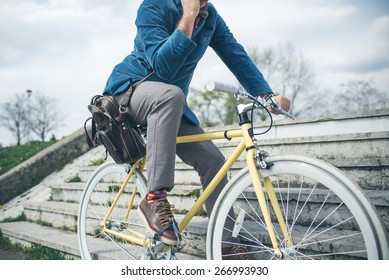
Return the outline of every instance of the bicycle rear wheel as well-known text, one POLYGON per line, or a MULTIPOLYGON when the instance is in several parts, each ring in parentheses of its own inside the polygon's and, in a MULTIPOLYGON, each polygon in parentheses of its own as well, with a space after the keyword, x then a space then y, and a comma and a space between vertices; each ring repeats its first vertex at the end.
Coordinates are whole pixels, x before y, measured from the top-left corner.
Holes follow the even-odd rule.
MULTIPOLYGON (((88 181, 84 190, 80 204, 78 219, 78 236, 79 246, 82 258, 87 260, 108 259, 141 259, 145 247, 132 244, 124 239, 108 233, 102 230, 103 220, 111 206, 117 193, 128 174, 126 165, 120 165, 113 162, 109 162, 100 166, 92 175, 88 181)), ((138 170, 136 170, 119 199, 112 213, 106 223, 106 227, 115 232, 123 233, 127 233, 128 229, 135 230, 140 233, 146 234, 146 229, 141 221, 137 216, 135 209, 129 212, 129 219, 126 219, 127 207, 135 185, 137 188, 137 193, 134 203, 134 209, 146 194, 146 181, 142 173, 138 170)))
MULTIPOLYGON (((259 169, 261 179, 267 177, 271 180, 286 225, 287 231, 292 240, 292 244, 287 244, 269 201, 269 196, 264 187, 266 199, 278 245, 281 251, 283 259, 388 259, 389 254, 385 230, 376 211, 361 189, 346 178, 338 169, 324 162, 299 156, 280 156, 270 157, 266 160, 274 164, 268 169, 259 169)), ((255 194, 252 185, 250 174, 246 168, 233 178, 218 199, 211 216, 207 236, 207 250, 209 259, 222 259, 222 247, 229 247, 236 243, 244 245, 253 259, 278 259, 271 244, 268 232, 255 194), (224 223, 231 218, 235 224, 233 228, 227 228, 224 223), (236 215, 232 217, 227 214, 232 206, 236 215), (222 240, 223 233, 236 237, 222 240)))

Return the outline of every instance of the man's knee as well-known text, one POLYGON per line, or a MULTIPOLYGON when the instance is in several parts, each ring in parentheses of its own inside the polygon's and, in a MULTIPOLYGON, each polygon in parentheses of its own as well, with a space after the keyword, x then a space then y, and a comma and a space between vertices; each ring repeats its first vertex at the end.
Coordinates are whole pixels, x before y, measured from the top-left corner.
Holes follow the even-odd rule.
POLYGON ((163 94, 163 98, 168 101, 168 102, 174 106, 179 106, 185 108, 186 106, 186 97, 184 93, 179 87, 172 85, 166 90, 167 91, 163 94))

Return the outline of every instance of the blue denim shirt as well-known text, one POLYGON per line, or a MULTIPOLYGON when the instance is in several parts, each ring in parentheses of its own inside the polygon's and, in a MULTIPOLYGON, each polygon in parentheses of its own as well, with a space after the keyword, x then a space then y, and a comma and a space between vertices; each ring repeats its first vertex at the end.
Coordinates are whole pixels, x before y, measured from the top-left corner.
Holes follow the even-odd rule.
MULTIPOLYGON (((255 96, 272 91, 261 73, 249 57, 242 46, 238 43, 222 18, 211 3, 208 3, 208 18, 202 18, 190 39, 176 27, 182 15, 181 0, 144 0, 138 10, 136 21, 137 33, 134 42, 134 49, 122 62, 115 66, 107 82, 104 93, 115 95, 124 91, 129 87, 130 83, 140 80, 153 70, 154 74, 147 79, 177 85, 187 95, 195 68, 209 46, 214 50, 245 89, 255 96)), ((200 124, 194 113, 187 107, 184 114, 193 124, 200 124)))

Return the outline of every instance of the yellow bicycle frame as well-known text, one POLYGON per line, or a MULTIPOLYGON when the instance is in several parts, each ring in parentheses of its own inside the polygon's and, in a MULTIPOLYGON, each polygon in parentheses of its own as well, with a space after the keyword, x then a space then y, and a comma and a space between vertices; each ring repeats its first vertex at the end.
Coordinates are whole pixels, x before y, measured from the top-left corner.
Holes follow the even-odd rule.
MULTIPOLYGON (((256 159, 256 149, 249 147, 254 147, 253 140, 249 133, 252 124, 247 123, 243 123, 240 129, 223 132, 208 133, 184 136, 177 137, 177 144, 182 143, 195 142, 208 140, 229 139, 243 137, 242 141, 238 145, 215 176, 178 225, 179 230, 183 231, 191 220, 198 212, 202 206, 212 193, 220 182, 231 168, 245 149, 247 150, 246 157, 246 161, 253 185, 269 234, 272 245, 276 256, 282 257, 276 237, 265 197, 264 191, 259 174, 257 170, 256 159)), ((126 230, 134 236, 110 230, 105 226, 119 198, 136 169, 143 171, 144 163, 138 161, 133 166, 128 174, 108 212, 102 223, 102 230, 117 237, 142 246, 149 246, 144 235, 136 232, 128 228, 126 230)), ((286 241, 289 246, 292 246, 292 242, 286 227, 286 225, 272 185, 271 181, 268 177, 264 179, 264 184, 279 224, 280 225, 286 241)), ((125 219, 127 221, 130 209, 132 208, 132 204, 136 194, 136 186, 134 186, 133 193, 129 203, 125 219)))

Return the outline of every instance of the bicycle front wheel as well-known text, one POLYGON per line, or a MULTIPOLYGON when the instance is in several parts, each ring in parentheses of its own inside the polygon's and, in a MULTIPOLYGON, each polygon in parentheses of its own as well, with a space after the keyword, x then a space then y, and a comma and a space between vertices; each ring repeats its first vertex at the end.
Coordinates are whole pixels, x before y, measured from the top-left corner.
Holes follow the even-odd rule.
MULTIPOLYGON (((283 259, 388 259, 389 254, 386 234, 380 219, 370 201, 366 197, 361 189, 350 181, 336 168, 322 161, 298 156, 268 157, 267 161, 273 164, 269 169, 258 169, 261 179, 266 178, 270 179, 286 226, 286 236, 290 236, 289 243, 285 237, 269 199, 269 194, 264 187, 265 196, 276 239, 283 259)), ((275 252, 254 190, 249 172, 246 168, 230 181, 220 196, 211 215, 207 236, 207 250, 209 259, 223 259, 222 248, 240 244, 244 245, 252 259, 277 259, 281 256, 275 252), (232 206, 235 216, 228 215, 232 206), (225 226, 229 224, 234 226, 225 226)))
POLYGON ((87 260, 110 259, 141 259, 144 247, 134 244, 114 233, 119 233, 124 235, 129 234, 130 230, 141 234, 146 234, 146 229, 138 217, 136 213, 135 209, 127 209, 136 185, 136 194, 134 197, 132 208, 136 208, 141 199, 147 194, 146 181, 142 173, 138 170, 135 171, 120 197, 113 211, 104 224, 104 220, 120 188, 128 174, 127 165, 120 165, 113 162, 109 162, 100 166, 92 175, 88 181, 84 190, 80 203, 78 219, 78 236, 79 246, 82 258, 87 260), (111 231, 109 232, 103 230, 103 226, 111 231))

